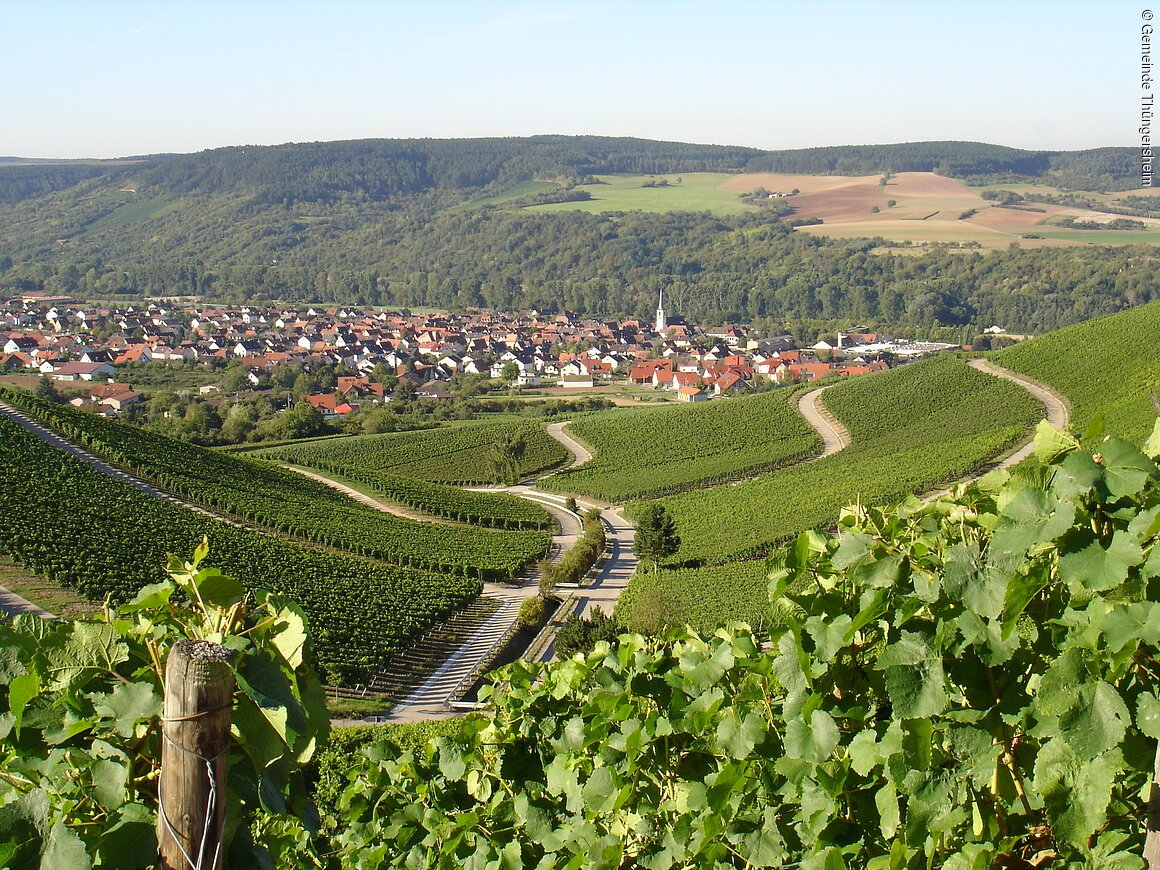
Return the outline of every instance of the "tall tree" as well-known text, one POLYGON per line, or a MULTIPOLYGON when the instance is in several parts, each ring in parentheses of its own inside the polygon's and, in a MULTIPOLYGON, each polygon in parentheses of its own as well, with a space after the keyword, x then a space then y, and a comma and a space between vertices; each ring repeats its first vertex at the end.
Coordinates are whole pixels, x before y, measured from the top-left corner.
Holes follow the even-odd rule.
POLYGON ((637 521, 634 544, 634 551, 640 560, 652 561, 653 572, 658 571, 660 560, 674 554, 680 549, 681 541, 677 533, 675 522, 662 505, 653 503, 648 505, 637 521))

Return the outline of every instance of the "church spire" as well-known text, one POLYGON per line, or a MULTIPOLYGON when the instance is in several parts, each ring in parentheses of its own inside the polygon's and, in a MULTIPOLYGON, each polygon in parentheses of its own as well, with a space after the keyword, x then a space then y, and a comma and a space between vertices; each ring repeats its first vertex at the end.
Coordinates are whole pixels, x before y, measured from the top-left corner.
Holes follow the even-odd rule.
POLYGON ((658 306, 656 313, 655 331, 659 333, 664 331, 667 327, 667 320, 663 300, 663 287, 660 291, 658 306))

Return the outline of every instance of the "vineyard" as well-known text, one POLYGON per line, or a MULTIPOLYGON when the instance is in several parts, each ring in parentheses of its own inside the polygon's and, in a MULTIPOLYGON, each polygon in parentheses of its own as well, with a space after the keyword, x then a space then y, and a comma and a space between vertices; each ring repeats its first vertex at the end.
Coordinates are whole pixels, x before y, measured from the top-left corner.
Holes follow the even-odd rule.
POLYGON ((804 459, 819 449, 821 440, 795 409, 796 390, 780 390, 773 393, 696 405, 606 411, 572 423, 568 432, 589 446, 596 456, 582 467, 560 473, 541 483, 541 488, 585 495, 612 502, 658 497, 747 476, 754 476, 804 459))
MULTIPOLYGON (((961 358, 943 355, 873 376, 848 380, 825 393, 824 403, 848 428, 854 441, 849 448, 817 462, 794 466, 739 485, 683 494, 661 502, 675 519, 684 544, 672 561, 673 566, 701 567, 757 557, 796 533, 832 522, 844 505, 856 501, 869 504, 889 502, 963 476, 1020 439, 1042 415, 1042 406, 1019 387, 970 369, 961 358)), ((681 574, 687 592, 669 602, 672 607, 684 601, 690 609, 674 612, 675 621, 702 624, 701 607, 713 608, 723 578, 720 571, 681 574)))
POLYGON ((650 634, 672 627, 687 625, 699 632, 710 634, 720 626, 739 619, 755 626, 769 626, 770 612, 766 578, 768 572, 764 560, 757 559, 706 568, 638 572, 617 603, 615 614, 630 630, 650 634))
POLYGON ((163 579, 167 554, 191 553, 203 536, 210 538, 215 565, 236 576, 249 588, 266 588, 285 594, 300 603, 314 625, 318 664, 328 679, 339 684, 363 679, 394 651, 479 594, 480 581, 462 576, 445 576, 319 550, 250 529, 231 526, 160 499, 150 499, 136 489, 94 469, 74 457, 47 447, 41 440, 6 418, 0 418, 0 510, 6 519, 0 525, 0 550, 29 569, 94 599, 127 600, 143 586, 163 579))
POLYGON ((548 533, 537 531, 505 531, 436 525, 399 518, 360 504, 325 485, 266 462, 260 462, 210 450, 40 400, 29 395, 6 390, 0 393, 7 401, 66 437, 163 489, 233 518, 313 543, 408 567, 492 580, 510 577, 543 553, 550 543, 548 533))
POLYGON ((531 502, 508 494, 468 492, 457 487, 498 482, 488 461, 489 452, 498 439, 522 434, 526 448, 518 469, 522 478, 556 466, 570 455, 537 424, 511 423, 493 424, 433 430, 416 433, 365 436, 286 446, 260 452, 266 458, 340 475, 376 491, 384 497, 428 514, 465 523, 507 529, 549 529, 553 521, 545 509, 531 502))
POLYGON ((415 432, 362 436, 277 448, 263 454, 270 458, 310 467, 320 467, 316 459, 344 467, 358 467, 369 473, 385 473, 458 486, 487 485, 499 482, 489 460, 490 448, 501 440, 522 436, 527 447, 519 463, 519 477, 528 477, 557 466, 569 459, 571 455, 537 423, 516 421, 459 426, 415 432))
POLYGON ((1150 429, 1156 413, 1150 398, 1151 393, 1160 391, 1160 358, 1155 351, 1160 335, 1160 303, 1153 303, 1107 317, 1089 321, 1014 345, 994 355, 995 362, 1043 381, 1067 396, 1071 403, 1073 424, 1081 430, 1101 416, 1107 430, 1132 438, 1142 438, 1150 429))

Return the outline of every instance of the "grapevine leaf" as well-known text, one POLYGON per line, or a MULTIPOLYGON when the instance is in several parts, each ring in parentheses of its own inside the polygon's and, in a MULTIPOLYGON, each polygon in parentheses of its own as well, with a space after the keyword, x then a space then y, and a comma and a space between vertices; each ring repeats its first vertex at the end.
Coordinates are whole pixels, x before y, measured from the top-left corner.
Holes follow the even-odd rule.
POLYGON ((1045 464, 1050 464, 1066 454, 1079 449, 1080 443, 1073 437, 1052 427, 1047 421, 1043 420, 1037 426, 1033 442, 1035 457, 1045 464))
POLYGON ((167 580, 158 583, 146 585, 140 589, 135 597, 129 602, 121 606, 118 610, 123 614, 127 614, 162 607, 169 603, 171 597, 176 590, 176 585, 172 582, 167 580))
POLYGON ((1144 453, 1149 457, 1155 459, 1160 459, 1160 418, 1158 418, 1155 423, 1152 431, 1144 446, 1144 453))
POLYGON ((113 818, 118 819, 101 838, 98 853, 101 865, 132 870, 149 867, 156 862, 158 847, 156 837, 156 813, 140 804, 130 803, 123 806, 113 818))
POLYGON ((817 764, 827 759, 838 745, 840 740, 840 733, 833 719, 826 711, 814 710, 808 722, 801 718, 793 719, 787 723, 784 743, 787 756, 817 764))
POLYGON ((722 719, 717 729, 717 744, 729 757, 740 760, 748 757, 756 745, 764 739, 766 731, 766 723, 763 718, 752 712, 745 714, 742 719, 735 709, 730 709, 722 719))
POLYGON ((271 641, 285 659, 291 669, 296 670, 302 665, 307 639, 306 617, 301 608, 296 604, 283 601, 283 607, 278 611, 272 630, 271 641))
POLYGON ((1086 452, 1076 452, 1070 454, 1056 469, 1052 487, 1056 495, 1064 500, 1088 493, 1104 475, 1104 469, 1086 452))
POLYGON ((874 731, 869 730, 859 731, 850 744, 849 751, 851 766, 860 776, 867 776, 883 759, 876 743, 874 731))
POLYGON ((122 737, 133 737, 137 723, 160 715, 162 710, 162 701, 151 683, 130 683, 117 685, 110 694, 94 697, 94 707, 97 713, 114 721, 113 730, 122 737))
POLYGON ((1114 779, 1123 764, 1117 751, 1100 756, 1085 763, 1064 740, 1054 739, 1042 747, 1036 760, 1034 772, 1034 787, 1042 795, 1055 838, 1081 849, 1085 848, 1089 837, 1104 824, 1114 779))
POLYGON ((1123 740, 1131 716, 1120 694, 1106 682, 1083 685, 1074 706, 1060 717, 1060 734, 1077 756, 1083 759, 1093 758, 1116 746, 1123 740))
POLYGON ((1146 736, 1153 739, 1160 739, 1160 702, 1155 695, 1148 693, 1143 693, 1138 697, 1136 724, 1139 730, 1146 736))
POLYGON ((749 865, 759 867, 774 867, 783 865, 787 855, 784 839, 777 825, 777 814, 775 808, 767 807, 763 810, 761 827, 741 837, 738 851, 741 858, 747 861, 749 865))
POLYGON ((41 687, 39 678, 34 672, 14 677, 10 682, 8 700, 9 708, 14 720, 14 727, 18 736, 21 727, 24 710, 28 703, 39 694, 41 687))
POLYGON ((816 648, 816 655, 821 661, 828 662, 832 660, 837 653, 849 640, 853 633, 851 616, 842 614, 830 620, 818 616, 812 617, 805 623, 805 627, 814 639, 816 648))
POLYGON ((245 597, 245 590, 240 582, 231 576, 226 575, 216 568, 207 568, 200 571, 193 577, 199 597, 207 604, 223 608, 227 608, 240 601, 245 597))
POLYGON ((1061 556, 1059 564, 1060 578, 1064 583, 1075 584, 1094 591, 1101 591, 1115 588, 1127 579, 1130 568, 1139 565, 1143 560, 1143 552, 1139 544, 1130 533, 1124 530, 1117 530, 1106 550, 1097 539, 1081 551, 1061 556))
POLYGON ((58 819, 49 831, 41 861, 41 867, 45 870, 86 870, 92 866, 90 858, 84 843, 78 835, 66 826, 63 819, 58 819))
POLYGON ((875 804, 879 814, 879 823, 883 837, 887 840, 892 840, 900 822, 898 796, 893 782, 889 780, 875 793, 875 804))
POLYGON ((77 681, 86 670, 97 670, 112 671, 118 663, 128 660, 128 648, 113 627, 105 623, 85 622, 73 622, 67 640, 61 646, 53 645, 46 648, 45 652, 53 677, 49 684, 51 688, 62 689, 77 681))
POLYGON ((892 704, 894 717, 901 719, 923 718, 936 715, 946 707, 947 699, 942 661, 935 654, 924 637, 913 632, 902 632, 900 640, 888 647, 879 658, 875 668, 885 671, 886 688, 892 704))
POLYGON ((110 759, 99 759, 92 764, 93 796, 99 805, 108 810, 115 810, 126 802, 128 796, 126 789, 128 781, 129 772, 124 763, 110 759))
POLYGON ((1105 479, 1108 490, 1115 497, 1133 496, 1138 494, 1156 471, 1156 465, 1136 447, 1125 441, 1118 439, 1109 439, 1101 444, 1101 452, 1106 470, 1105 479))

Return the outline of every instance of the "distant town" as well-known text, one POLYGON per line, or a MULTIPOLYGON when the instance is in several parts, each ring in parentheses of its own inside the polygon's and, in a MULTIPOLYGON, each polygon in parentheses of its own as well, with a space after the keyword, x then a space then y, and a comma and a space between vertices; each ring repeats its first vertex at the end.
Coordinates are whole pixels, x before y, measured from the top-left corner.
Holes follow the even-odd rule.
POLYGON ((172 365, 208 373, 196 392, 207 401, 268 386, 275 372, 310 372, 323 367, 339 373, 332 385, 295 394, 294 384, 282 377, 286 407, 303 401, 330 419, 355 414, 364 406, 387 404, 401 388, 407 398, 446 399, 455 380, 469 376, 548 395, 567 395, 615 384, 667 392, 679 401, 694 402, 774 386, 871 373, 958 345, 907 340, 856 325, 804 348, 790 335, 756 337, 743 325, 698 326, 668 313, 660 299, 654 321, 581 318, 571 313, 418 313, 338 307, 305 307, 170 305, 157 302, 120 308, 85 304, 68 297, 26 293, 0 301, 0 375, 32 375, 73 386, 71 403, 108 415, 122 414, 145 397, 122 373, 172 365), (226 370, 235 374, 226 385, 226 370))

